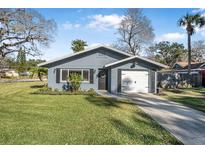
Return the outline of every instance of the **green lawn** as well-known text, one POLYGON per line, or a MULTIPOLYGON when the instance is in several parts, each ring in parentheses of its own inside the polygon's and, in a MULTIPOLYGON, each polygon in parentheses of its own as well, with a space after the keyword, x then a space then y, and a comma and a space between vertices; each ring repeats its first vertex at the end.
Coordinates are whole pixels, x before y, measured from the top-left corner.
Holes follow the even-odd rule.
POLYGON ((0 83, 0 144, 182 144, 178 141, 154 121, 132 103, 124 101, 118 101, 114 99, 99 97, 101 96, 77 95, 37 95, 32 93, 37 90, 44 83, 37 82, 33 83, 0 83))
POLYGON ((205 88, 190 88, 186 89, 172 90, 170 90, 162 92, 166 95, 164 97, 170 100, 181 103, 188 106, 201 111, 205 112, 205 88))

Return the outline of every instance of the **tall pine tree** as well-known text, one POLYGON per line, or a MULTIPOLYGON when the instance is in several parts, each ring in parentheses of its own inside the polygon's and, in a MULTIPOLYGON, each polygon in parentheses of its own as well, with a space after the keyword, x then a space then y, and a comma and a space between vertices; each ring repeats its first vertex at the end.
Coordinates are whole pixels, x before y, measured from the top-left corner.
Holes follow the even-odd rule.
POLYGON ((24 72, 27 70, 26 67, 26 55, 24 50, 23 49, 19 49, 21 50, 19 51, 17 57, 18 71, 19 73, 24 72))

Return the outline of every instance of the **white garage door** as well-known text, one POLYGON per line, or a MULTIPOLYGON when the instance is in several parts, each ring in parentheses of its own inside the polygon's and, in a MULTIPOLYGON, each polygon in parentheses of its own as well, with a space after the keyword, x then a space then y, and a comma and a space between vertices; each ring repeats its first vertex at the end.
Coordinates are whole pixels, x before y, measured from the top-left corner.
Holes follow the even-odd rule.
POLYGON ((121 91, 124 92, 137 92, 148 93, 148 71, 122 71, 121 76, 121 91))

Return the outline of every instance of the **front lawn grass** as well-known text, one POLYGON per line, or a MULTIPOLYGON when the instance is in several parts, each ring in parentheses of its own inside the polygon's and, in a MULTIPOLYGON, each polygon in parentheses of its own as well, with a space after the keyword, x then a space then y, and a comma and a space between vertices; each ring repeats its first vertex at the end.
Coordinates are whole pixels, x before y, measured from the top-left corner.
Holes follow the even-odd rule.
POLYGON ((172 101, 178 102, 198 110, 205 112, 205 88, 188 88, 186 89, 170 90, 164 91, 163 93, 165 94, 164 97, 172 101))
POLYGON ((0 144, 182 144, 169 133, 143 112, 134 104, 132 102, 124 101, 118 101, 114 99, 97 96, 83 95, 40 95, 32 94, 44 83, 36 82, 25 83, 0 83, 0 144))

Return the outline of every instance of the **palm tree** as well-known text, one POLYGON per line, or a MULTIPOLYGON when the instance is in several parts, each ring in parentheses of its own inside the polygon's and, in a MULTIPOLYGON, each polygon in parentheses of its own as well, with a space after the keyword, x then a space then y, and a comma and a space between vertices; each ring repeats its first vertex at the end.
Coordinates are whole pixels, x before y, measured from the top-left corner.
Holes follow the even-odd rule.
POLYGON ((205 18, 200 14, 191 15, 187 13, 186 15, 181 18, 180 18, 178 22, 179 26, 184 27, 186 28, 188 39, 188 72, 190 75, 191 69, 191 37, 195 32, 196 28, 203 28, 201 27, 205 26, 205 18))
POLYGON ((73 40, 71 44, 71 47, 74 52, 78 52, 83 51, 85 46, 87 46, 87 42, 83 40, 77 39, 75 40, 73 40))

